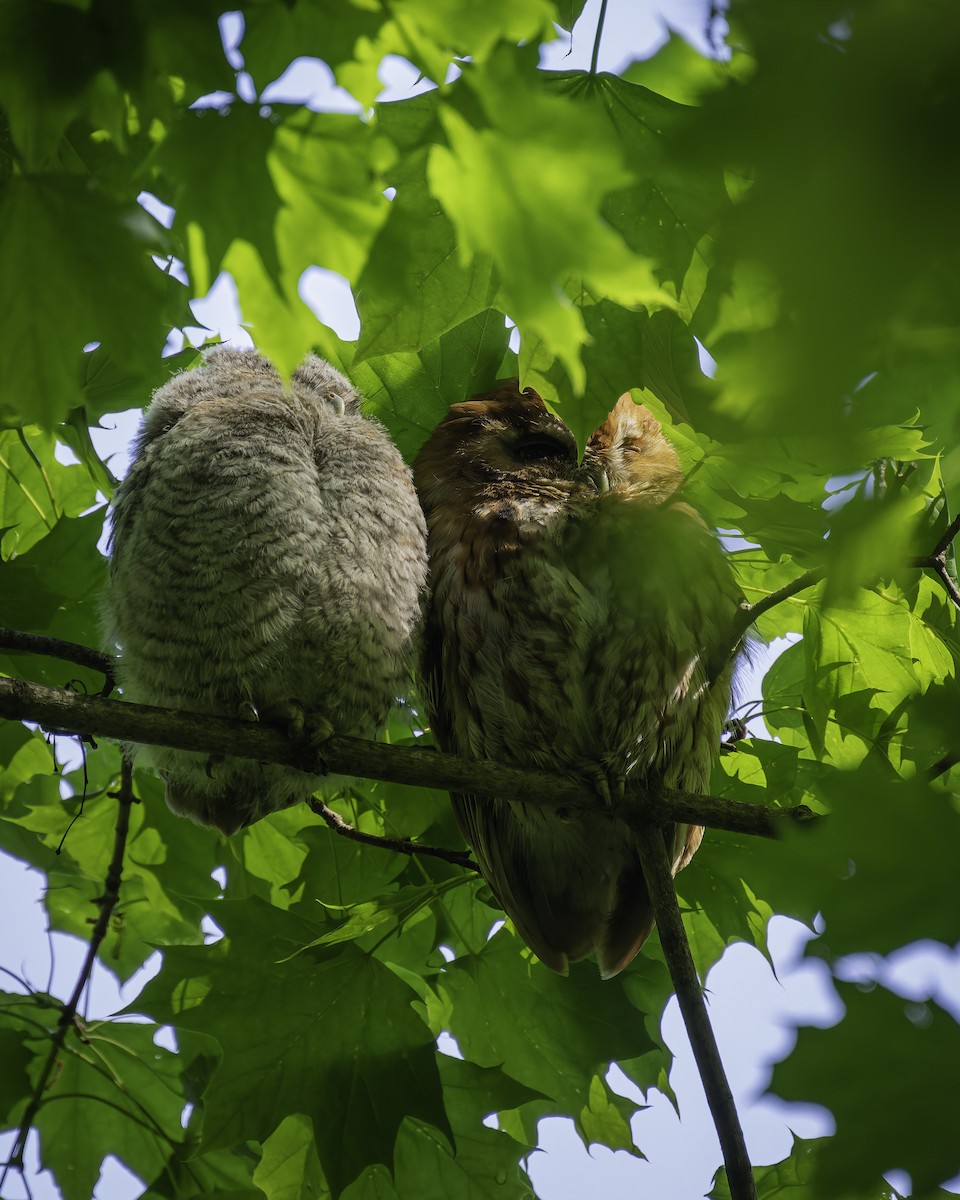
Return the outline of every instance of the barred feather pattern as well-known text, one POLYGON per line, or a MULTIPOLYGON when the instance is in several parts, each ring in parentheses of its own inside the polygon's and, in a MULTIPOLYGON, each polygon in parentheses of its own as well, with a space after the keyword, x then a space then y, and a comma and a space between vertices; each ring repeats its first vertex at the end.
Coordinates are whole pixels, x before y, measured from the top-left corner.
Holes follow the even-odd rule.
MULTIPOLYGON (((427 520, 431 570, 423 675, 432 724, 440 747, 465 755, 584 776, 595 782, 599 809, 627 778, 694 791, 705 791, 730 699, 731 667, 711 685, 709 664, 722 649, 741 596, 718 542, 696 513, 675 495, 682 481, 675 453, 652 415, 625 395, 589 441, 581 465, 572 435, 532 391, 510 386, 451 408, 414 463, 414 475, 427 520)), ((606 978, 629 964, 654 925, 652 910, 639 861, 636 834, 608 814, 560 814, 542 807, 453 796, 458 821, 496 897, 525 941, 549 967, 566 974, 569 962, 594 953, 606 978)), ((673 871, 685 865, 698 847, 703 829, 679 825, 673 832, 673 871)))
MULTIPOLYGON (((104 606, 108 640, 121 649, 119 680, 127 700, 203 713, 281 718, 294 709, 320 714, 341 733, 372 737, 398 696, 405 692, 417 642, 426 572, 425 528, 409 469, 380 424, 360 414, 360 398, 348 381, 327 363, 311 355, 294 374, 288 390, 270 363, 253 352, 218 348, 206 354, 203 366, 174 377, 156 392, 142 422, 132 466, 116 494, 110 543, 110 585, 104 606)), ((270 812, 308 798, 322 784, 328 792, 344 781, 307 776, 282 766, 141 746, 137 756, 163 776, 172 809, 229 834, 270 812)))

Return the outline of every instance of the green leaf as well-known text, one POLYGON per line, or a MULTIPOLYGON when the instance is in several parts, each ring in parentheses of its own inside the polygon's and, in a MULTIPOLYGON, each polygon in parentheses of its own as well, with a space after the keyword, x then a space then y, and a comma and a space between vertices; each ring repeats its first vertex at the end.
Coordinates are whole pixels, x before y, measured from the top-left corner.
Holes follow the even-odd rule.
MULTIPOLYGON (((418 351, 453 327, 490 307, 496 298, 497 284, 489 257, 480 254, 465 264, 459 259, 455 229, 437 201, 428 193, 426 177, 427 149, 421 148, 402 156, 387 177, 396 190, 386 222, 376 238, 357 286, 356 298, 362 326, 356 352, 358 360, 401 351, 418 351)), ((382 124, 394 129, 399 122, 385 119, 385 109, 423 102, 422 96, 411 100, 383 106, 378 110, 382 124)))
POLYGON ((398 1127, 406 1114, 446 1128, 432 1035, 411 1007, 416 995, 384 966, 346 947, 335 956, 312 961, 305 955, 290 958, 290 952, 310 939, 310 926, 253 898, 245 902, 222 902, 213 913, 227 937, 207 949, 169 949, 161 974, 149 983, 135 1006, 176 1026, 215 1036, 223 1050, 223 1063, 204 1098, 204 1144, 214 1149, 250 1139, 265 1140, 287 1114, 299 1113, 313 1121, 320 1164, 335 1196, 369 1163, 389 1163, 398 1127), (277 1014, 253 1040, 250 1036, 248 1013, 277 1014))
POLYGON ((349 368, 351 376, 366 397, 368 410, 385 422, 405 458, 411 460, 434 427, 445 415, 449 405, 491 388, 502 372, 509 339, 502 315, 494 309, 488 309, 453 328, 418 354, 396 354, 368 359, 349 368))
POLYGON ((164 230, 137 205, 116 203, 83 179, 62 174, 14 177, 0 187, 0 355, 4 363, 4 394, 0 406, 0 423, 38 423, 50 429, 84 400, 76 376, 83 346, 97 340, 122 362, 135 365, 145 358, 155 359, 163 346, 167 303, 181 286, 154 265, 150 254, 165 255, 164 230), (55 298, 54 320, 44 327, 34 318, 37 312, 50 312, 51 297, 55 298))
POLYGON ((231 243, 238 238, 257 246, 269 275, 275 279, 280 274, 274 232, 281 201, 271 179, 267 161, 277 133, 276 123, 253 106, 237 103, 226 110, 200 109, 183 112, 158 150, 156 164, 171 186, 170 202, 176 209, 175 226, 182 230, 193 224, 202 230, 208 266, 204 281, 214 279, 231 243), (224 189, 218 172, 210 168, 217 160, 231 162, 231 187, 224 189))
MULTIPOLYGON (((160 945, 202 942, 201 920, 218 890, 209 875, 219 861, 214 833, 199 830, 168 812, 157 781, 138 778, 137 789, 146 801, 132 807, 118 906, 100 950, 101 961, 122 980, 129 978, 160 945)), ((91 773, 88 793, 64 802, 54 780, 44 780, 53 787, 19 789, 15 797, 23 815, 10 811, 7 819, 37 838, 29 861, 47 872, 51 884, 45 900, 51 926, 87 940, 111 861, 118 802, 103 789, 114 783, 120 766, 115 749, 110 760, 101 751, 91 773), (105 780, 95 777, 109 765, 105 780)), ((69 778, 79 790, 81 771, 69 778)))
MULTIPOLYGON (((33 1056, 23 1040, 23 1034, 20 1029, 0 1027, 0 1060, 5 1066, 0 1082, 0 1120, 5 1128, 12 1124, 8 1119, 11 1110, 22 1100, 28 1097, 33 1090, 28 1072, 33 1056)), ((23 998, 3 992, 0 1007, 0 1020, 16 1022, 15 1009, 24 1003, 23 998)))
POLYGON ((934 1003, 913 1004, 877 986, 866 992, 852 985, 838 985, 847 1013, 841 1022, 828 1030, 801 1029, 796 1052, 774 1071, 774 1088, 784 1098, 825 1103, 836 1117, 837 1135, 824 1143, 817 1157, 814 1178, 821 1194, 835 1195, 842 1188, 859 1195, 885 1172, 897 1167, 909 1172, 915 1192, 922 1194, 956 1173, 960 1166, 951 1108, 943 1099, 953 1093, 953 1065, 960 1054, 960 1026, 934 1003))
POLYGON ((617 143, 602 117, 567 99, 534 87, 515 57, 502 48, 483 67, 464 76, 491 125, 477 127, 450 105, 442 107, 440 116, 449 144, 432 148, 428 170, 429 184, 456 228, 462 263, 478 253, 492 258, 501 281, 503 304, 522 332, 542 338, 570 376, 577 391, 583 390, 584 373, 578 352, 586 337, 579 315, 562 293, 568 278, 575 277, 623 305, 644 302, 670 303, 644 260, 633 255, 601 217, 599 209, 605 195, 629 181, 617 143))
MULTIPOLYGON (((157 1027, 116 1022, 99 1022, 85 1027, 83 1040, 71 1035, 60 1061, 59 1069, 46 1088, 36 1121, 44 1163, 52 1170, 66 1200, 86 1200, 92 1193, 104 1156, 112 1153, 143 1179, 153 1178, 177 1151, 185 1136, 179 1119, 186 1099, 183 1078, 187 1065, 207 1047, 206 1040, 188 1036, 181 1039, 177 1055, 153 1042, 157 1027)), ((38 1055, 45 1059, 46 1043, 37 1044, 38 1055)))
MULTIPOLYGON (((0 592, 4 596, 4 621, 12 628, 45 633, 96 648, 101 642, 99 604, 106 581, 105 562, 97 550, 104 514, 102 510, 74 518, 61 517, 50 532, 25 553, 8 562, 0 562, 0 592)), ((54 682, 61 686, 70 678, 81 678, 94 691, 102 685, 102 677, 93 672, 43 656, 22 659, 17 659, 38 682, 54 682)))
MULTIPOLYGON (((828 1143, 828 1139, 807 1140, 796 1138, 789 1158, 775 1165, 753 1168, 759 1200, 826 1200, 826 1195, 815 1182, 816 1165, 821 1151, 828 1143)), ((864 1189, 863 1181, 859 1181, 853 1190, 841 1193, 830 1190, 830 1200, 902 1200, 898 1193, 887 1185, 879 1183, 873 1188, 864 1189)), ((714 1188, 709 1195, 711 1200, 732 1200, 725 1169, 720 1168, 714 1188)))
POLYGON ((61 516, 75 517, 95 503, 96 489, 86 471, 78 465, 66 466, 55 459, 56 440, 51 436, 31 426, 27 429, 0 431, 0 527, 7 530, 0 540, 3 558, 8 559, 25 552, 50 531, 61 516))
MULTIPOLYGON (((455 960, 437 982, 437 990, 449 1007, 449 1028, 466 1057, 482 1066, 500 1066, 507 1075, 563 1106, 561 1110, 575 1115, 589 1105, 591 1082, 598 1071, 612 1061, 634 1058, 653 1047, 639 1011, 634 1007, 620 983, 601 982, 594 963, 575 964, 568 979, 562 979, 520 953, 517 939, 502 929, 477 955, 455 960)), ((630 975, 658 969, 639 958, 631 968, 630 975)))
MULTIPOLYGON (((267 156, 267 168, 281 205, 273 226, 279 269, 279 284, 270 275, 271 249, 235 238, 223 262, 236 280, 244 316, 250 323, 258 349, 288 375, 316 343, 323 328, 299 295, 300 277, 309 266, 318 265, 352 279, 359 275, 376 234, 389 213, 378 179, 381 150, 370 128, 357 117, 300 110, 287 111, 275 128, 273 145, 267 156)), ((209 259, 198 238, 191 238, 191 275, 205 280, 209 274, 209 259)))
POLYGON ((269 1200, 312 1200, 329 1194, 324 1175, 317 1155, 313 1125, 310 1119, 299 1113, 284 1118, 272 1135, 264 1141, 262 1158, 253 1174, 253 1181, 269 1200))
POLYGON ((355 4, 344 4, 336 0, 316 0, 309 4, 260 4, 249 7, 244 13, 244 33, 241 47, 245 68, 251 73, 261 93, 270 82, 279 78, 293 61, 303 56, 306 48, 314 48, 325 63, 335 68, 354 59, 360 43, 368 44, 374 41, 387 18, 386 12, 355 4))

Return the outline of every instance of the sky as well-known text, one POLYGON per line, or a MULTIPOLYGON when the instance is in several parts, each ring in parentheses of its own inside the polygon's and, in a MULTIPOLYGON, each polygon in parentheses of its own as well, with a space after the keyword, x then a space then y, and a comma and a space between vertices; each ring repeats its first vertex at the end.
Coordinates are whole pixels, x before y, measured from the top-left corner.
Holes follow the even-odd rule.
MULTIPOLYGON (((793 1133, 808 1138, 831 1132, 834 1124, 828 1112, 811 1105, 789 1105, 765 1093, 772 1064, 786 1056, 794 1044, 796 1024, 832 1025, 843 1013, 825 963, 804 957, 804 944, 815 935, 797 922, 775 916, 768 933, 772 964, 746 944, 730 947, 705 981, 710 1015, 755 1166, 778 1161, 789 1154, 793 1133)), ((647 1160, 602 1148, 584 1149, 569 1119, 551 1118, 540 1122, 540 1148, 526 1164, 541 1200, 582 1200, 583 1196, 668 1198, 672 1200, 700 1200, 709 1190, 722 1157, 675 999, 663 1015, 663 1035, 676 1057, 671 1076, 681 1116, 666 1097, 653 1090, 644 1097, 615 1067, 608 1077, 613 1088, 647 1106, 632 1119, 633 1134, 647 1160)), ((70 994, 83 957, 85 944, 59 933, 47 937, 42 907, 42 877, 14 860, 0 855, 0 911, 17 915, 0 926, 0 964, 61 998, 70 994)), ((649 56, 667 38, 667 22, 702 52, 710 52, 704 30, 709 4, 696 0, 609 0, 599 61, 601 70, 620 71, 635 59, 649 56)), ((850 960, 848 978, 876 978, 915 1000, 933 996, 960 1019, 960 958, 939 948, 909 949, 879 965, 875 960, 850 960)), ((358 111, 357 103, 334 85, 330 71, 316 60, 300 59, 258 97, 260 102, 300 101, 327 111, 358 111)), ((356 337, 360 326, 347 281, 332 272, 313 267, 301 280, 301 294, 318 318, 348 341, 356 337)), ((208 294, 191 305, 198 326, 186 332, 197 345, 214 331, 237 346, 254 344, 243 326, 233 281, 222 275, 208 294)), ((564 35, 542 50, 541 64, 551 70, 588 67, 601 0, 589 0, 571 38, 564 35)), ((159 967, 158 954, 120 991, 108 971, 97 965, 85 1003, 88 1016, 107 1016, 130 1002, 159 967)), ((120 476, 128 463, 126 451, 141 415, 138 411, 105 418, 112 428, 95 432, 95 445, 120 476)), ((391 57, 381 70, 385 98, 400 99, 429 86, 406 60, 391 57)), ((144 1189, 117 1160, 106 1159, 95 1200, 132 1200, 144 1189)), ((784 644, 770 648, 744 681, 743 698, 760 697, 760 677, 784 644)), ((243 61, 234 47, 243 25, 235 15, 221 20, 229 59, 239 70, 243 61)), ((58 1194, 47 1176, 34 1174, 29 1179, 35 1200, 48 1200, 58 1194)), ((253 81, 241 72, 237 91, 248 103, 257 99, 253 81)), ((141 203, 168 225, 172 214, 146 194, 141 203)), ((441 1038, 441 1050, 457 1053, 453 1039, 441 1038)), ((4 1157, 13 1135, 0 1139, 0 1157, 4 1157)), ((28 1148, 28 1163, 35 1162, 35 1133, 28 1148)), ((179 350, 183 339, 174 335, 167 352, 179 350)), ((7 1200, 25 1194, 14 1181, 7 1200)), ((701 853, 710 853, 709 835, 701 853)))

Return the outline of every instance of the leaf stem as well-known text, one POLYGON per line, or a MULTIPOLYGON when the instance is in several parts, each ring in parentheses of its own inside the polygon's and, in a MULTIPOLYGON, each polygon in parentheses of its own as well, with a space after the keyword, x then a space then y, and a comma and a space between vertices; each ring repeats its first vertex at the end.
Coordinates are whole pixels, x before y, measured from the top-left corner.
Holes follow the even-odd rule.
POLYGON ((590 68, 590 76, 596 75, 599 57, 600 48, 606 13, 608 0, 601 0, 600 8, 594 42, 590 68))

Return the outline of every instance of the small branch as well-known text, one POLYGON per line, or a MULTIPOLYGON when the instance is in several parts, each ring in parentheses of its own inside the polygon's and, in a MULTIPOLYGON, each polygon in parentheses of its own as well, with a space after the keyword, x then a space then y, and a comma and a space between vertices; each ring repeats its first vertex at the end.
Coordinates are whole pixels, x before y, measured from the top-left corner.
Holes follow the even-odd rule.
POLYGON ((940 759, 929 768, 926 775, 928 781, 934 780, 947 773, 960 762, 960 751, 951 751, 940 759))
POLYGON ((50 656, 103 673, 107 685, 101 695, 108 695, 115 683, 114 673, 117 660, 109 655, 89 647, 56 638, 14 630, 0 626, 0 648, 17 653, 26 653, 50 656))
POLYGON ((359 830, 320 800, 315 799, 310 801, 310 808, 324 820, 333 831, 349 840, 408 855, 424 855, 438 858, 466 869, 478 872, 478 868, 468 852, 421 844, 407 838, 395 838, 365 833, 359 830))
MULTIPOLYGON (((403 784, 512 800, 554 808, 598 812, 593 786, 571 776, 532 771, 443 754, 428 748, 399 747, 336 735, 324 740, 321 755, 289 739, 281 729, 209 715, 185 713, 78 694, 17 679, 0 678, 0 717, 32 721, 57 732, 104 737, 120 741, 161 745, 208 754, 228 755, 284 765, 313 774, 335 773, 403 784)), ((663 822, 675 821, 772 838, 788 825, 816 820, 816 815, 804 805, 778 809, 662 788, 646 788, 640 783, 628 782, 624 800, 612 813, 627 824, 639 820, 663 822)))
POLYGON ((86 955, 71 996, 62 1009, 51 1039, 51 1046, 45 1063, 38 1077, 34 1092, 21 1120, 10 1156, 0 1177, 0 1189, 11 1167, 23 1175, 23 1159, 27 1138, 43 1101, 44 1094, 63 1049, 68 1031, 74 1025, 81 998, 90 980, 99 948, 106 934, 118 900, 131 806, 134 802, 131 765, 125 758, 122 765, 119 791, 115 794, 118 802, 113 853, 106 875, 103 894, 97 901, 99 910, 90 939, 86 955))
POLYGON ((651 824, 638 842, 641 864, 653 907, 663 950, 722 1149, 732 1200, 758 1200, 754 1178, 735 1104, 725 1073, 707 1012, 702 990, 682 922, 661 827, 651 824))
POLYGON ((765 612, 802 591, 817 584, 825 578, 826 568, 822 566, 810 569, 780 588, 752 604, 743 603, 735 619, 731 641, 734 648, 738 645, 743 635, 752 624, 765 612))
MULTIPOLYGON (((790 582, 753 604, 742 603, 734 620, 728 640, 728 649, 709 674, 713 682, 737 651, 744 635, 753 623, 765 612, 802 591, 822 581, 826 575, 826 567, 820 566, 806 571, 790 582)), ((936 573, 955 606, 960 610, 960 590, 950 574, 946 561, 947 552, 960 531, 960 514, 953 519, 931 554, 908 559, 906 565, 918 569, 930 569, 936 573)))
POLYGON ((960 531, 960 514, 958 514, 950 523, 940 540, 939 540, 932 553, 932 558, 943 558, 960 531))

